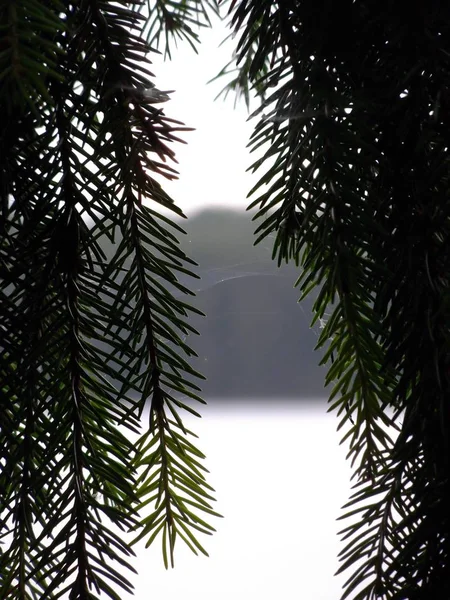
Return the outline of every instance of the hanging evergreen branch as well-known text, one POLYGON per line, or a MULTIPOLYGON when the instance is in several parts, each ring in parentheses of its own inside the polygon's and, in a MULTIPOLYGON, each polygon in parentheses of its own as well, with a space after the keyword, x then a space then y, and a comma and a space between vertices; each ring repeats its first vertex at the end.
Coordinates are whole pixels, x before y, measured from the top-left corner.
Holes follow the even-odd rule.
POLYGON ((407 12, 389 12, 380 4, 302 1, 258 2, 235 0, 229 10, 239 42, 237 48, 243 78, 249 74, 249 86, 258 81, 265 100, 253 116, 261 116, 251 140, 252 150, 263 154, 250 169, 267 169, 249 194, 259 194, 250 207, 260 206, 255 219, 265 218, 258 228, 258 242, 275 232, 274 258, 296 261, 302 269, 298 282, 303 297, 318 288, 313 322, 331 313, 317 345, 326 347, 324 362, 331 362, 325 382, 334 384, 330 397, 330 410, 337 410, 354 468, 355 492, 350 501, 341 570, 352 569, 343 597, 364 598, 439 598, 448 596, 450 537, 448 515, 449 486, 448 335, 448 265, 449 255, 447 90, 450 82, 448 36, 450 19, 448 8, 437 2, 407 12), (269 72, 261 78, 262 66, 271 64, 269 72))
POLYGON ((1 9, 2 40, 0 110, 9 117, 0 124, 2 234, 0 250, 1 284, 0 442, 2 471, 0 477, 0 526, 4 545, 0 559, 0 597, 14 598, 60 597, 67 593, 73 598, 120 597, 120 589, 130 592, 133 587, 118 567, 130 568, 131 548, 116 530, 133 530, 153 540, 161 530, 138 510, 152 504, 166 516, 162 538, 166 565, 166 535, 170 538, 171 555, 178 535, 194 550, 202 547, 195 534, 213 530, 199 515, 204 511, 212 515, 210 489, 203 477, 202 455, 192 444, 177 409, 194 411, 181 397, 202 401, 192 380, 199 377, 184 357, 194 355, 182 337, 195 332, 188 322, 189 313, 198 311, 182 300, 190 291, 177 281, 176 272, 189 275, 193 264, 179 248, 177 236, 184 230, 157 211, 159 204, 183 216, 157 178, 175 178, 173 144, 187 127, 166 116, 161 106, 170 96, 156 89, 146 58, 151 48, 141 35, 147 21, 129 1, 81 0, 71 4, 10 1, 1 9), (151 426, 134 447, 127 432, 141 433, 143 412, 150 410, 151 426), (120 239, 114 256, 108 259, 104 251, 106 237, 120 239), (146 489, 156 480, 162 491, 158 498, 148 499, 146 489), (142 472, 148 464, 155 468, 149 476, 142 472), (168 410, 176 421, 167 419, 168 410))
POLYGON ((210 14, 219 15, 219 9, 217 0, 183 0, 178 2, 173 0, 148 0, 139 4, 140 12, 146 16, 146 22, 143 33, 151 47, 157 49, 163 45, 166 57, 171 58, 171 46, 174 42, 176 46, 179 41, 186 41, 196 53, 199 40, 198 29, 211 26, 210 14))

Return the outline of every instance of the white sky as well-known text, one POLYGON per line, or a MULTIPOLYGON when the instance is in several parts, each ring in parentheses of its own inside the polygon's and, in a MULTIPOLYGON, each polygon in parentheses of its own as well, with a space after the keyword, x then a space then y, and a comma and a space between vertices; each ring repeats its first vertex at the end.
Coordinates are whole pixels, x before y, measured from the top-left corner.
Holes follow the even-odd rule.
MULTIPOLYGON (((339 447, 335 416, 326 415, 323 403, 318 410, 263 408, 225 410, 216 406, 202 410, 203 418, 190 426, 200 435, 198 446, 208 457, 207 466, 211 472, 211 483, 217 490, 217 510, 226 517, 213 523, 219 531, 211 538, 203 539, 211 558, 194 556, 180 544, 176 553, 176 568, 168 571, 164 570, 159 539, 150 550, 139 549, 136 565, 140 574, 135 580, 137 599, 155 598, 197 600, 291 599, 306 600, 338 600, 343 579, 334 579, 339 545, 336 533, 341 527, 335 520, 349 494, 349 468, 345 461, 345 449, 339 447)), ((204 205, 223 205, 243 209, 249 204, 245 197, 254 178, 244 172, 252 160, 246 147, 254 123, 246 123, 247 115, 244 103, 234 109, 234 99, 213 101, 225 82, 205 85, 230 59, 230 46, 218 47, 226 32, 204 31, 202 45, 198 56, 185 44, 170 63, 154 63, 155 83, 160 90, 176 90, 171 101, 164 105, 166 114, 196 128, 195 132, 185 134, 188 145, 175 148, 179 162, 180 181, 163 185, 189 217, 204 205)))
POLYGON ((234 98, 230 94, 225 102, 221 96, 215 103, 214 99, 224 86, 226 79, 206 85, 231 58, 231 44, 218 47, 226 35, 226 29, 219 22, 213 30, 203 30, 202 41, 197 56, 186 43, 174 55, 173 62, 165 61, 157 55, 152 56, 156 87, 161 90, 176 90, 171 96, 171 100, 163 105, 167 115, 181 121, 187 126, 196 128, 195 132, 186 132, 181 136, 189 143, 173 145, 179 164, 177 169, 180 173, 179 181, 170 183, 162 182, 165 188, 188 217, 204 205, 222 205, 232 208, 246 208, 249 203, 246 196, 255 177, 245 172, 252 162, 247 146, 254 124, 247 121, 248 114, 244 103, 239 103, 234 109, 234 98))

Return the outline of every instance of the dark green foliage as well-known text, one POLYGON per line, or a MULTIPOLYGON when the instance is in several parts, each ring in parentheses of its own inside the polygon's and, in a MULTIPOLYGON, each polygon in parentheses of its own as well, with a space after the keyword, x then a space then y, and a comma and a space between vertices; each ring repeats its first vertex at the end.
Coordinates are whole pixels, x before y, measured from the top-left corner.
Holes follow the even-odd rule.
MULTIPOLYGON (((160 40, 197 39, 193 26, 209 24, 208 9, 218 10, 214 1, 191 0, 143 2, 3 0, 0 9, 0 280, 0 529, 0 598, 60 597, 67 592, 72 599, 98 598, 101 593, 117 598, 131 587, 117 567, 127 566, 132 547, 115 531, 131 529, 150 543, 161 533, 165 565, 172 561, 177 536, 196 552, 205 552, 195 534, 212 532, 202 513, 212 515, 210 487, 205 480, 201 452, 193 446, 179 414, 201 400, 186 338, 193 331, 187 317, 196 310, 184 301, 193 263, 179 247, 180 226, 157 211, 161 205, 182 216, 160 182, 175 177, 173 143, 186 128, 166 115, 160 104, 167 96, 155 93, 147 55, 160 40), (117 242, 113 256, 105 256, 100 240, 106 235, 117 242), (149 428, 140 432, 143 411, 148 410, 149 428), (131 444, 130 433, 141 437, 131 444)), ((331 312, 318 344, 329 367, 330 409, 337 412, 354 468, 354 493, 347 506, 341 569, 350 571, 343 597, 424 600, 450 597, 449 466, 450 407, 449 290, 450 5, 444 2, 413 3, 337 0, 232 0, 228 12, 238 39, 236 55, 239 66, 229 86, 249 100, 253 92, 262 101, 251 145, 257 156, 251 170, 266 169, 252 191, 260 241, 275 233, 274 258, 301 266, 298 286, 303 297, 315 290, 315 321, 331 312)))
MULTIPOLYGON (((160 105, 147 98, 153 84, 147 56, 151 48, 140 33, 147 20, 138 12, 146 7, 125 1, 82 0, 69 3, 7 0, 1 5, 0 100, 1 207, 0 390, 0 520, 2 551, 0 558, 0 598, 60 597, 67 592, 71 598, 97 598, 102 592, 116 599, 132 588, 118 567, 127 567, 132 548, 116 530, 136 530, 138 537, 162 534, 165 563, 178 536, 194 549, 203 549, 193 533, 212 529, 199 515, 212 514, 210 489, 203 476, 202 455, 191 443, 177 411, 193 410, 185 398, 200 401, 192 378, 199 377, 185 359, 193 354, 182 338, 192 331, 186 319, 192 310, 182 297, 192 293, 177 281, 176 273, 190 274, 191 262, 180 249, 177 237, 183 229, 157 211, 160 204, 183 216, 159 184, 161 177, 174 178, 172 143, 186 127, 166 116, 160 105), (99 241, 105 235, 121 238, 113 257, 105 257, 99 241), (144 429, 136 447, 130 441, 130 433, 141 433, 141 414, 146 406, 150 417, 150 430, 144 429)), ((198 12, 198 2, 181 2, 180 16, 198 12)))
POLYGON ((405 9, 395 2, 272 1, 233 1, 231 16, 238 37, 237 54, 242 67, 242 80, 249 79, 254 91, 265 100, 253 116, 260 116, 250 146, 261 155, 251 169, 267 167, 251 194, 256 197, 251 206, 259 208, 259 241, 277 231, 274 253, 279 262, 292 259, 302 265, 298 284, 303 296, 319 287, 314 309, 316 320, 332 309, 318 345, 329 344, 325 359, 331 362, 326 381, 333 385, 329 406, 339 414, 354 466, 355 492, 349 503, 341 570, 352 570, 343 596, 357 598, 447 598, 450 578, 449 485, 450 370, 449 333, 450 202, 449 195, 450 5, 438 1, 410 5, 405 9))
POLYGON ((182 0, 178 2, 173 0, 147 0, 148 12, 149 16, 145 25, 143 32, 152 47, 158 47, 163 37, 166 56, 171 57, 171 43, 181 41, 186 41, 196 53, 199 40, 198 33, 199 27, 211 26, 210 13, 218 15, 218 6, 216 0, 182 0))

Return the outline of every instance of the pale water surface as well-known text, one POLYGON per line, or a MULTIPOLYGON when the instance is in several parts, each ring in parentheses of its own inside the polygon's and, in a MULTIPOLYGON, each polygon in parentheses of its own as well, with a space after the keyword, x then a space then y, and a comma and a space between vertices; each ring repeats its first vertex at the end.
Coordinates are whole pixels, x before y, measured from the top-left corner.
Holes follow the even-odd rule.
POLYGON ((167 600, 242 600, 255 599, 339 600, 344 579, 332 576, 338 567, 337 556, 340 546, 336 533, 343 525, 335 521, 350 493, 350 471, 345 459, 346 449, 339 444, 335 415, 326 414, 326 402, 316 399, 309 404, 268 400, 231 402, 215 400, 202 409, 203 419, 188 419, 190 427, 199 435, 198 447, 207 454, 207 466, 211 472, 210 481, 217 491, 217 509, 225 518, 215 522, 217 533, 203 542, 211 557, 194 557, 181 543, 177 551, 175 569, 166 571, 163 567, 159 543, 147 550, 140 546, 136 563, 140 575, 135 578, 136 598, 163 598, 167 600))

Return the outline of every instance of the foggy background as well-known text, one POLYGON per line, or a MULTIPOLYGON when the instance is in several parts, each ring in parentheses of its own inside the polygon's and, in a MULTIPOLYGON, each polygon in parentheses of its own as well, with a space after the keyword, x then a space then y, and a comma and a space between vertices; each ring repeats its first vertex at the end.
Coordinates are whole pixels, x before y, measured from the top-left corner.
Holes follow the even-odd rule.
MULTIPOLYGON (((155 83, 160 90, 175 90, 164 109, 166 114, 196 129, 182 136, 188 143, 175 146, 180 179, 161 183, 189 219, 178 222, 188 233, 179 240, 185 253, 200 265, 194 270, 202 279, 179 279, 197 294, 195 298, 182 298, 207 314, 205 318, 192 315, 188 321, 201 333, 186 340, 199 356, 191 365, 208 378, 199 384, 208 406, 196 405, 203 418, 182 415, 186 425, 199 436, 195 445, 207 455, 208 481, 215 489, 217 501, 214 507, 224 518, 210 520, 217 531, 213 536, 198 538, 211 556, 194 556, 179 540, 175 552, 175 569, 164 570, 159 537, 148 550, 142 542, 137 548, 135 587, 137 600, 163 596, 165 600, 257 600, 339 600, 344 577, 334 578, 340 546, 337 532, 345 526, 336 520, 350 493, 350 469, 345 460, 346 448, 339 445, 336 415, 327 414, 324 367, 318 367, 322 355, 314 350, 321 329, 310 329, 312 297, 299 304, 299 291, 293 287, 300 271, 292 264, 279 267, 271 260, 273 237, 253 247, 255 224, 246 210, 248 192, 260 176, 245 171, 256 158, 246 147, 255 122, 248 121, 248 112, 243 102, 215 100, 226 81, 207 84, 231 58, 232 43, 222 43, 228 31, 216 20, 212 30, 203 30, 198 55, 183 44, 173 54, 173 61, 153 56, 155 83)), ((170 214, 151 202, 153 209, 170 214)))

